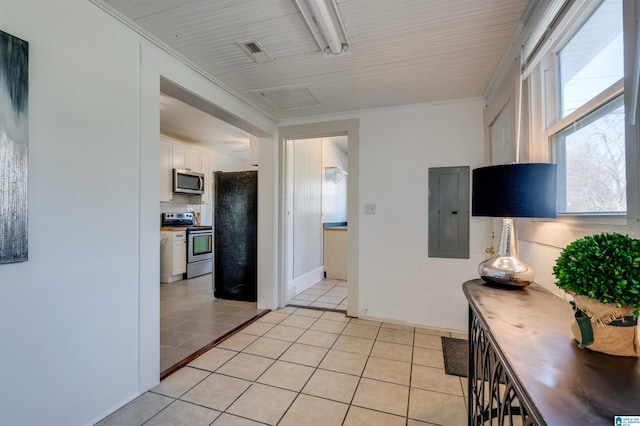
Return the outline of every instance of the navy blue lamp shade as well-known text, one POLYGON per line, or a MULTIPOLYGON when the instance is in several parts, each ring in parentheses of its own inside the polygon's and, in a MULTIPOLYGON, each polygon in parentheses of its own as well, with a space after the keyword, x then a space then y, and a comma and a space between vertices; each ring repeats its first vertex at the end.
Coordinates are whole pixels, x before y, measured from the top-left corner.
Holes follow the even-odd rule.
POLYGON ((472 209, 472 216, 507 217, 552 218, 557 217, 557 168, 556 164, 540 163, 521 163, 484 167, 473 170, 472 209))
POLYGON ((493 247, 487 248, 487 252, 496 254, 478 265, 479 276, 488 284, 511 288, 522 288, 532 283, 535 276, 534 271, 517 257, 513 218, 552 218, 557 216, 557 168, 556 164, 540 163, 526 163, 491 166, 473 170, 472 216, 502 217, 502 228, 499 247, 497 253, 493 247))

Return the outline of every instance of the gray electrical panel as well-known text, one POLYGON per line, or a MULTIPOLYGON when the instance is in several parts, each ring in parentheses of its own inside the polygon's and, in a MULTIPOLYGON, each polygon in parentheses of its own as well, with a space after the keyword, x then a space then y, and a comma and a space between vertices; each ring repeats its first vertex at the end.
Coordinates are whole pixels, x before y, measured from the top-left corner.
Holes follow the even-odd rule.
POLYGON ((469 258, 469 206, 470 202, 469 175, 469 166, 447 167, 429 168, 428 224, 428 256, 446 258, 469 258))

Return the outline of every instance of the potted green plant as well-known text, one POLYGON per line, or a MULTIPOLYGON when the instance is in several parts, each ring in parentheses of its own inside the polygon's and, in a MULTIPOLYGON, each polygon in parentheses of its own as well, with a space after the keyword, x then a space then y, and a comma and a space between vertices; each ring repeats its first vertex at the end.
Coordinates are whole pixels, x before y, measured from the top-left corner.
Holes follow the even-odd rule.
POLYGON ((580 347, 614 355, 629 356, 639 356, 637 321, 640 311, 640 240, 616 233, 606 233, 584 237, 573 242, 563 249, 553 268, 553 273, 556 278, 556 285, 574 297, 573 305, 576 319, 572 324, 572 331, 580 347))

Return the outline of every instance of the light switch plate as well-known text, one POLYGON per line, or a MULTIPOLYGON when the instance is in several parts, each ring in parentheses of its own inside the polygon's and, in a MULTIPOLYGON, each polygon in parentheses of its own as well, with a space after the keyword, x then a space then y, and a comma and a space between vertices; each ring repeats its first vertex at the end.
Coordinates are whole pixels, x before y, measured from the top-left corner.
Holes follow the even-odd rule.
POLYGON ((367 215, 375 215, 376 209, 376 205, 374 204, 365 204, 364 209, 364 214, 367 215))

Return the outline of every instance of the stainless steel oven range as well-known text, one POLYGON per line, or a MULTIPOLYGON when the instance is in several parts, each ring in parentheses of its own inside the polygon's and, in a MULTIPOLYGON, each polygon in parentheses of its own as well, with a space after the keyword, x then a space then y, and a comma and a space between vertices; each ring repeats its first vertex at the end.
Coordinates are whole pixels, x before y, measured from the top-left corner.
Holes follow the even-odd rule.
POLYGON ((213 269, 213 234, 211 226, 202 226, 196 225, 194 214, 190 212, 183 213, 162 213, 162 227, 185 227, 187 234, 187 264, 185 278, 187 279, 203 275, 212 273, 213 269))

